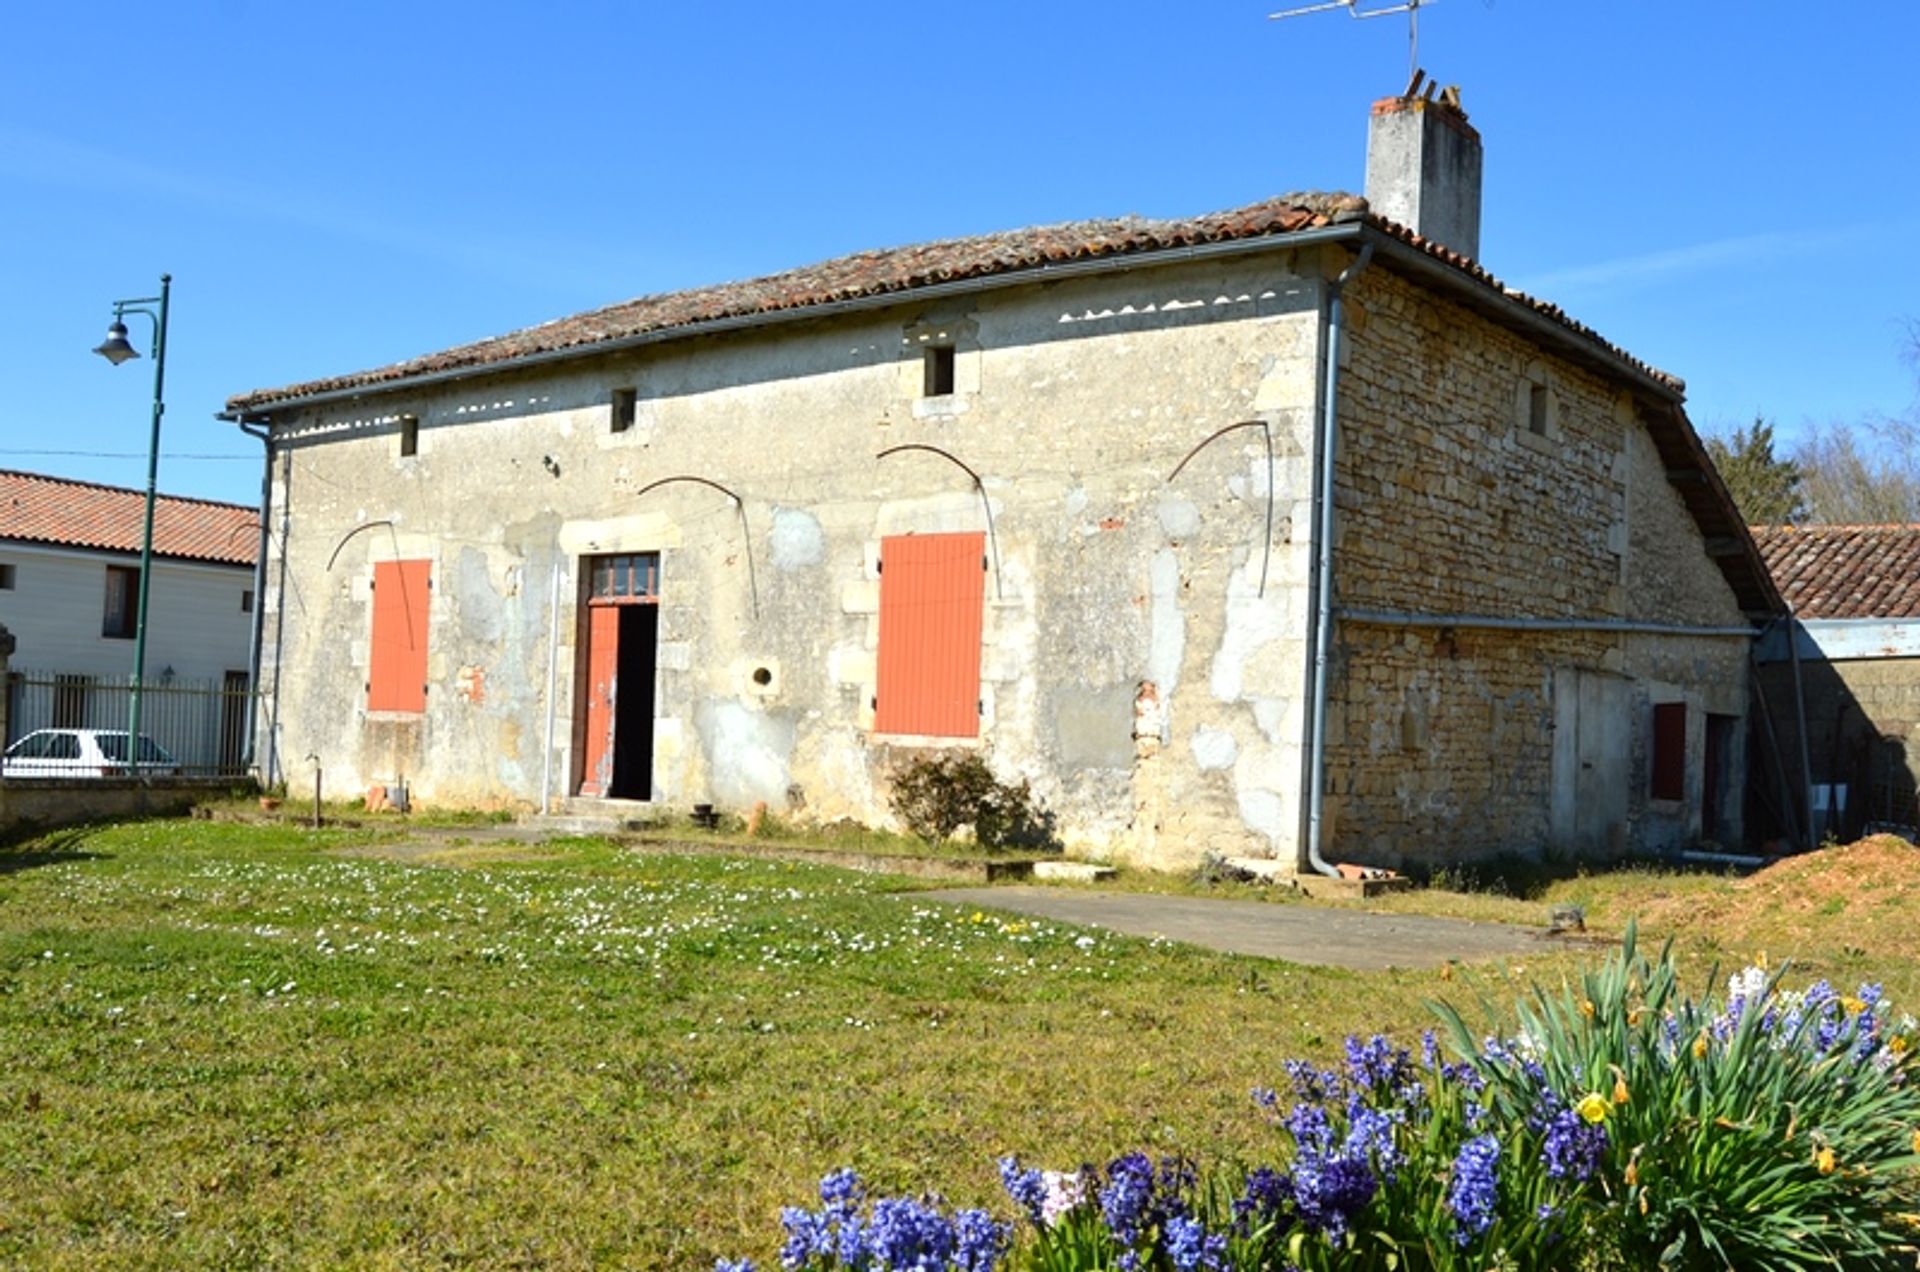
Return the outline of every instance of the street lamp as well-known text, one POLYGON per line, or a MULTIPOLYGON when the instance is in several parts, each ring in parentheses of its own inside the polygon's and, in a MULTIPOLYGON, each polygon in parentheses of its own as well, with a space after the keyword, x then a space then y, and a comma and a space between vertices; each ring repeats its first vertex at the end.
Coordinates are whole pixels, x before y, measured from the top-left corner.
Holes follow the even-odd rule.
POLYGON ((128 771, 136 776, 140 773, 140 729, 147 620, 150 585, 157 470, 162 416, 170 274, 162 274, 159 296, 115 301, 106 340, 93 350, 117 366, 141 355, 127 340, 127 328, 123 320, 128 313, 144 314, 155 324, 152 352, 155 368, 136 620, 134 663, 128 726, 128 771))

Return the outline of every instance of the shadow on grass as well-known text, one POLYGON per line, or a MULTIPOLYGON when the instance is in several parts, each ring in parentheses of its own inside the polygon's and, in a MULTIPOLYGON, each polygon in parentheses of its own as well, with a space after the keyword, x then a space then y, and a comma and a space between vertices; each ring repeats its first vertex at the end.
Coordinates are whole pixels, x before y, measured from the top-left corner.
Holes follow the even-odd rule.
POLYGON ((1580 878, 1592 879, 1615 875, 1638 874, 1724 878, 1752 872, 1714 863, 1691 863, 1668 857, 1627 857, 1611 862, 1545 861, 1519 856, 1500 856, 1477 861, 1427 866, 1409 865, 1405 872, 1421 886, 1456 892, 1504 897, 1522 901, 1542 900, 1553 884, 1580 878))
POLYGON ((109 854, 83 850, 82 846, 92 838, 95 828, 80 826, 49 832, 30 827, 25 827, 0 838, 0 876, 71 861, 102 859, 109 854))

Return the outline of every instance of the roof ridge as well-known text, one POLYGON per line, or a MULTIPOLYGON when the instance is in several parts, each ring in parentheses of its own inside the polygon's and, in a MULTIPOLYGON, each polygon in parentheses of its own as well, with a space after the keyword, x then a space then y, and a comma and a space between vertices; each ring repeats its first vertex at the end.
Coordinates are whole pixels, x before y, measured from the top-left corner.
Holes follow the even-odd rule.
POLYGON ((1827 523, 1814 522, 1810 523, 1762 524, 1750 525, 1749 529, 1756 533, 1773 531, 1795 533, 1819 533, 1841 531, 1893 531, 1920 532, 1920 522, 1865 522, 1827 523))
POLYGON ((916 291, 983 280, 1002 280, 1007 287, 1064 266, 1220 244, 1276 245, 1304 232, 1342 226, 1365 227, 1457 272, 1461 278, 1539 316, 1632 372, 1681 395, 1685 381, 1633 355, 1559 307, 1503 283, 1480 262, 1374 212, 1364 196, 1334 191, 1294 191, 1240 206, 1185 217, 1149 218, 1134 212, 1117 217, 1087 218, 855 251, 765 275, 646 294, 370 368, 230 395, 222 419, 269 413, 307 400, 376 393, 422 378, 437 380, 489 373, 528 360, 589 356, 631 343, 695 333, 713 325, 804 317, 849 302, 912 303, 916 291))

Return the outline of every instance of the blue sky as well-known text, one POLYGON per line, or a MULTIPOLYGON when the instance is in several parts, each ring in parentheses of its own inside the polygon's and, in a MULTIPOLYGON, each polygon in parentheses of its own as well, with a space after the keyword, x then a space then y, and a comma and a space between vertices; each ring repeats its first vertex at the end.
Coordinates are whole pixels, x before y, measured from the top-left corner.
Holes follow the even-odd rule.
MULTIPOLYGON (((211 418, 230 393, 369 367, 649 292, 755 275, 859 249, 1087 216, 1195 214, 1298 189, 1360 189, 1368 104, 1407 80, 1406 20, 1355 21, 1337 12, 1275 24, 1260 3, 817 5, 225 3, 134 6, 19 5, 8 16, 9 73, 0 80, 0 349, 10 391, 0 411, 0 464, 137 486, 143 481, 150 366, 94 358, 114 299, 151 293, 162 270, 175 275, 162 490, 250 502, 258 492, 257 446, 211 418)), ((1900 357, 1920 308, 1920 162, 1910 102, 1920 5, 1620 0, 1433 0, 1421 13, 1421 64, 1455 84, 1487 145, 1482 254, 1487 266, 1688 382, 1695 422, 1721 428, 1766 412, 1783 431, 1912 409, 1920 372, 1900 357)))

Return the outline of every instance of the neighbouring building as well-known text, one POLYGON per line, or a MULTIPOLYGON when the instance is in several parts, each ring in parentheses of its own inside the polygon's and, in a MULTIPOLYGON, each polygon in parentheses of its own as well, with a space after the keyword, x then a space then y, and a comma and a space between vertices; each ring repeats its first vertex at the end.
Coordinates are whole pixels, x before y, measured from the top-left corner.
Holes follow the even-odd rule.
MULTIPOLYGON (((0 471, 0 623, 16 638, 8 678, 8 742, 42 727, 125 728, 133 669, 145 497, 142 491, 18 471, 0 471)), ((240 770, 245 744, 259 522, 256 508, 162 494, 155 504, 142 729, 192 768, 240 770)))
POLYGON ((1901 827, 1909 834, 1920 821, 1915 792, 1920 784, 1920 524, 1754 527, 1754 536, 1794 619, 1769 631, 1757 651, 1767 719, 1780 753, 1778 779, 1756 788, 1762 804, 1755 811, 1756 832, 1790 842, 1852 839, 1874 826, 1901 827))
POLYGON ((769 807, 807 817, 885 821, 891 766, 931 747, 980 747, 999 772, 1029 778, 1083 852, 1175 867, 1210 852, 1403 864, 1499 853, 1609 855, 1740 836, 1750 636, 1780 602, 1683 409, 1683 387, 1545 303, 1509 290, 1477 264, 1480 139, 1452 95, 1391 97, 1375 105, 1367 197, 1304 193, 1188 220, 1094 220, 859 254, 769 277, 632 301, 394 365, 231 398, 226 418, 268 431, 275 526, 263 654, 263 727, 282 764, 313 754, 336 790, 404 780, 422 801, 536 804, 569 797, 769 807))

